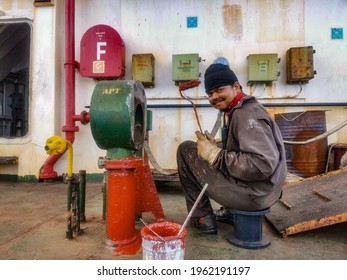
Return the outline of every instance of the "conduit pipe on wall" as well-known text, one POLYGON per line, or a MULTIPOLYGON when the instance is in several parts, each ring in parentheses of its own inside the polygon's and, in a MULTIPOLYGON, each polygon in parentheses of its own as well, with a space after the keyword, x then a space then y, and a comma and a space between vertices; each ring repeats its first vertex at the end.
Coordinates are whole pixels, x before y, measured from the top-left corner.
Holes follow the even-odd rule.
MULTIPOLYGON (((75 0, 66 0, 65 3, 65 65, 64 63, 65 71, 65 79, 66 101, 66 125, 62 127, 62 131, 65 132, 65 139, 73 143, 75 139, 75 132, 79 131, 79 127, 75 125, 75 121, 79 121, 83 124, 89 123, 89 113, 84 111, 79 115, 75 115, 75 70, 76 66, 75 57, 75 0)), ((54 171, 54 165, 64 153, 57 155, 50 155, 46 160, 40 170, 39 175, 39 179, 53 179, 57 177, 57 172, 54 171)))

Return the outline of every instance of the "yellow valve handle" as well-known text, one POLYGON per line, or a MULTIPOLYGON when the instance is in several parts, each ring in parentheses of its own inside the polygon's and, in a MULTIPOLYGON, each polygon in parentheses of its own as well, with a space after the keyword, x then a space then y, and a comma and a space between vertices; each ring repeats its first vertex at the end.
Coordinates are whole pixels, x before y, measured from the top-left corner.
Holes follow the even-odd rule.
POLYGON ((71 142, 65 139, 60 136, 53 136, 47 139, 45 149, 47 154, 52 155, 56 155, 63 154, 68 148, 68 177, 72 177, 73 154, 73 148, 71 142))
POLYGON ((61 154, 65 152, 67 147, 67 144, 65 139, 59 136, 53 136, 47 139, 45 149, 47 154, 52 155, 57 155, 61 154))

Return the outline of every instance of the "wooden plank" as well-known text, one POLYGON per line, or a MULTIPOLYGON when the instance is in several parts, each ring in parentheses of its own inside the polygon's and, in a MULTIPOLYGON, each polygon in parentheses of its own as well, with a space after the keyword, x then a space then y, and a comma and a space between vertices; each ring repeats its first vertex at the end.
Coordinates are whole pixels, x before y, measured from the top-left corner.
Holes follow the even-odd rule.
POLYGON ((326 174, 308 178, 296 183, 290 183, 285 186, 281 200, 271 207, 271 212, 265 216, 284 237, 293 234, 339 223, 347 221, 347 168, 330 172, 326 174))

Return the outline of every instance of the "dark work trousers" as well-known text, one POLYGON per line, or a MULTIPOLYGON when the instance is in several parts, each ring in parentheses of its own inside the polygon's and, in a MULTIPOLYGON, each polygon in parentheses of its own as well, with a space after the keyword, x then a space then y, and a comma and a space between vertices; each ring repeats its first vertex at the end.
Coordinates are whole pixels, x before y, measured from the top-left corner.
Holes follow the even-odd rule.
POLYGON ((179 145, 177 152, 177 161, 179 177, 184 190, 188 213, 190 211, 205 184, 208 183, 208 188, 197 206, 192 216, 193 217, 202 217, 213 212, 213 210, 209 198, 213 199, 216 202, 228 208, 233 208, 241 210, 252 210, 253 206, 249 195, 248 194, 248 187, 238 186, 233 178, 226 179, 222 173, 212 168, 208 164, 208 162, 198 157, 197 152, 197 146, 196 142, 190 141, 185 141, 179 145))

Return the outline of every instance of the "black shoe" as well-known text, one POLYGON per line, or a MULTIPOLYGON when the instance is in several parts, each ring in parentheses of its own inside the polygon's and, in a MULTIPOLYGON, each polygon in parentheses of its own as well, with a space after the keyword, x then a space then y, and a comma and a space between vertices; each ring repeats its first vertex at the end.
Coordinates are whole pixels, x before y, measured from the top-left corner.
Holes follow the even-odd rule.
POLYGON ((234 224, 234 218, 232 213, 231 210, 223 207, 219 208, 221 209, 215 210, 214 209, 214 213, 216 217, 216 221, 224 223, 228 223, 232 225, 234 224))
POLYGON ((198 218, 200 217, 192 218, 191 221, 192 225, 193 225, 201 231, 201 232, 209 234, 213 234, 217 233, 217 229, 216 218, 213 214, 208 214, 208 215, 198 218))

